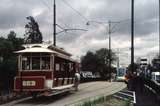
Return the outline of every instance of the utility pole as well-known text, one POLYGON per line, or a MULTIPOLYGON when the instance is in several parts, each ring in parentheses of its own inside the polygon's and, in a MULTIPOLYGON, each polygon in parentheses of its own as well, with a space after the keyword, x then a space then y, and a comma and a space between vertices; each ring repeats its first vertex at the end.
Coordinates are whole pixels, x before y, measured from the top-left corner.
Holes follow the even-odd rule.
POLYGON ((133 74, 134 71, 134 0, 131 0, 131 70, 133 74))
POLYGON ((57 1, 54 0, 53 9, 53 45, 56 46, 56 3, 55 2, 57 1))
POLYGON ((108 23, 109 27, 108 29, 109 29, 108 35, 109 33, 109 71, 110 75, 109 73, 110 80, 111 82, 111 21, 109 19, 108 23))
POLYGON ((120 49, 118 47, 118 58, 117 67, 119 70, 120 64, 120 49))
POLYGON ((160 57, 160 0, 158 0, 159 2, 159 59, 160 57))
POLYGON ((106 27, 106 31, 107 29, 107 28, 104 24, 104 23, 108 24, 108 34, 107 32, 108 36, 109 40, 108 38, 109 42, 109 51, 108 55, 109 59, 109 72, 110 82, 111 80, 111 58, 112 60, 111 55, 112 57, 111 52, 111 33, 113 33, 113 29, 115 28, 115 25, 113 26, 110 25, 114 23, 115 24, 117 24, 121 22, 119 21, 116 22, 112 21, 109 20, 108 22, 104 22, 94 21, 89 21, 85 24, 88 25, 90 25, 90 22, 94 22, 102 25, 106 27))
POLYGON ((120 21, 118 22, 110 21, 109 19, 108 23, 108 27, 109 41, 109 72, 110 82, 111 80, 111 75, 112 77, 111 73, 112 75, 111 66, 112 59, 111 56, 112 58, 111 51, 112 53, 111 48, 112 50, 111 45, 111 35, 112 31, 115 26, 112 27, 111 24, 114 23, 120 23, 120 21))

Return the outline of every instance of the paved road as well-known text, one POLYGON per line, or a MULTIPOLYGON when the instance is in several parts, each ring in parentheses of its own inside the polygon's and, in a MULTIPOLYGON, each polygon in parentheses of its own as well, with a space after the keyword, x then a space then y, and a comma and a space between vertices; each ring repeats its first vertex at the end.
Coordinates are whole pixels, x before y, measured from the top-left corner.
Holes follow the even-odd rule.
POLYGON ((107 82, 100 81, 96 82, 93 82, 80 84, 78 92, 73 92, 62 95, 64 96, 60 95, 51 97, 40 97, 36 99, 29 98, 20 102, 16 103, 16 101, 3 105, 4 106, 68 106, 72 104, 76 103, 83 100, 87 100, 87 99, 102 95, 109 95, 119 91, 126 87, 126 85, 122 82, 107 82))

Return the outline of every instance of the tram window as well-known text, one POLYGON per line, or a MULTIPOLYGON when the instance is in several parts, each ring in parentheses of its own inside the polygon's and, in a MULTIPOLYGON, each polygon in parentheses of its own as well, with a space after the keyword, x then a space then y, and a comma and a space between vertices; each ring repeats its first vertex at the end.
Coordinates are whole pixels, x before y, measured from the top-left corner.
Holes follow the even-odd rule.
POLYGON ((32 70, 39 70, 40 68, 40 57, 32 57, 32 70))
POLYGON ((73 69, 73 63, 69 63, 69 71, 72 71, 73 69))
POLYGON ((50 69, 50 57, 42 57, 42 70, 46 69, 50 69))
POLYGON ((62 63, 61 66, 61 71, 65 71, 65 63, 62 63))
POLYGON ((30 58, 28 57, 22 57, 22 70, 30 70, 30 58))
POLYGON ((59 71, 60 69, 60 64, 56 63, 56 68, 55 66, 56 71, 59 71))

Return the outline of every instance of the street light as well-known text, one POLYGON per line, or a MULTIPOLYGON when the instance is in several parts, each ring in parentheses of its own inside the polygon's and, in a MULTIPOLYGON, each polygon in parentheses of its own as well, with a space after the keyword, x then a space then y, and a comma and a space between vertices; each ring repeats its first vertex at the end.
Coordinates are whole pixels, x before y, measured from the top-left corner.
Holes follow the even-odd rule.
POLYGON ((111 33, 114 33, 112 31, 115 27, 117 25, 113 25, 115 26, 111 27, 112 22, 113 23, 117 23, 115 24, 119 23, 120 23, 120 21, 116 22, 110 21, 110 20, 107 22, 94 21, 89 21, 85 24, 87 25, 91 25, 89 24, 92 22, 100 24, 106 27, 106 29, 107 31, 107 27, 105 25, 105 23, 108 24, 108 29, 109 43, 109 69, 110 77, 109 75, 110 79, 111 82, 111 33))

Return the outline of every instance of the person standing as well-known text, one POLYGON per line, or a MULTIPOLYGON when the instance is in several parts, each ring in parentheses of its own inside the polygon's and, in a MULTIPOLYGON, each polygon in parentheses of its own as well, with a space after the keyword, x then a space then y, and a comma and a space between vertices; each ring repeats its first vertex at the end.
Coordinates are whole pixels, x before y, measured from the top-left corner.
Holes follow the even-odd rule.
POLYGON ((74 84, 75 88, 75 91, 78 91, 78 86, 80 82, 80 75, 76 70, 75 76, 75 80, 74 84))

